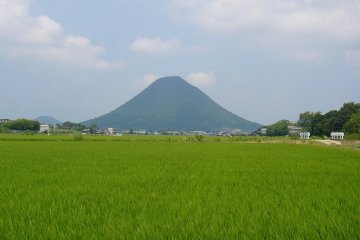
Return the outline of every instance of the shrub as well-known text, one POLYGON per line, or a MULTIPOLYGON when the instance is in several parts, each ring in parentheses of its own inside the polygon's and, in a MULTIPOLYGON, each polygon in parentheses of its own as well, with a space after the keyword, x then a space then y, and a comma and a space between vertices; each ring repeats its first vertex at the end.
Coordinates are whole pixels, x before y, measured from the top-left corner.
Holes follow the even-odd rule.
POLYGON ((18 119, 16 120, 10 121, 4 124, 4 127, 12 130, 23 131, 38 131, 40 128, 40 123, 37 121, 25 119, 18 119))
POLYGON ((349 134, 345 136, 345 139, 348 140, 360 140, 360 134, 359 133, 357 134, 349 134))
POLYGON ((202 135, 196 135, 195 138, 197 142, 202 142, 204 140, 204 136, 202 135))
POLYGON ((75 140, 73 141, 83 141, 83 135, 82 134, 79 134, 75 135, 73 139, 75 140))

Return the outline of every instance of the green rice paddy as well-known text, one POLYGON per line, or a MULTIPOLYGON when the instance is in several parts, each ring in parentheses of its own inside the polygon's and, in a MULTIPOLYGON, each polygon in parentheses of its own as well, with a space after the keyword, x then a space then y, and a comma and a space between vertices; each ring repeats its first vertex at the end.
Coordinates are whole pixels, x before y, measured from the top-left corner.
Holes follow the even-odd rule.
POLYGON ((182 141, 182 137, 174 138, 147 137, 143 139, 129 139, 121 141, 122 137, 108 140, 97 138, 80 141, 58 138, 34 137, 29 139, 13 138, 0 141, 0 239, 360 239, 360 151, 348 149, 307 144, 261 143, 201 142, 182 141))

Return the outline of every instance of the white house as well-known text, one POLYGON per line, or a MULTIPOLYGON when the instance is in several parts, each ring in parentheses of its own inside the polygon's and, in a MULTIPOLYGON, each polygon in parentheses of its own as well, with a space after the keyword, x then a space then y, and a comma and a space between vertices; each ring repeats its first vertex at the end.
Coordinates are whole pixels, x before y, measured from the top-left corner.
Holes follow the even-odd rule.
POLYGON ((8 119, 0 119, 0 125, 1 123, 5 123, 11 120, 8 119))
POLYGON ((267 128, 261 128, 260 131, 261 136, 262 135, 266 135, 267 133, 267 128))
POLYGON ((290 135, 294 135, 292 136, 297 135, 302 131, 302 128, 297 126, 288 126, 289 134, 290 135))
POLYGON ((300 132, 300 138, 303 139, 309 139, 310 137, 310 132, 300 132))
POLYGON ((108 128, 104 131, 108 134, 111 135, 115 134, 115 129, 113 128, 108 128))
POLYGON ((40 125, 40 133, 47 132, 51 131, 50 130, 50 126, 47 124, 44 124, 40 125))
POLYGON ((238 136, 242 134, 242 130, 240 129, 231 129, 230 132, 230 134, 234 136, 238 136))
POLYGON ((331 132, 331 134, 330 135, 332 139, 334 139, 343 140, 344 138, 344 132, 331 132))

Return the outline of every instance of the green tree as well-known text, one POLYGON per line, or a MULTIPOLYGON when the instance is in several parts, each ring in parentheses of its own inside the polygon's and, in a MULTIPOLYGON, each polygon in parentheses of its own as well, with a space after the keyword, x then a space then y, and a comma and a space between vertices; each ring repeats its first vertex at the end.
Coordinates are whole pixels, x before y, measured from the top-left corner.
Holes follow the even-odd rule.
POLYGON ((88 128, 90 129, 90 133, 93 134, 95 134, 96 133, 98 129, 97 125, 93 124, 88 128))
POLYGON ((350 103, 344 103, 342 107, 338 110, 332 110, 323 115, 319 112, 314 113, 312 112, 305 112, 300 114, 299 117, 298 124, 306 130, 311 132, 312 135, 319 136, 327 135, 329 136, 332 131, 343 131, 345 125, 353 115, 360 112, 360 103, 348 102, 350 103))
POLYGON ((323 116, 320 112, 318 112, 314 114, 313 119, 312 125, 311 127, 311 131, 310 131, 312 135, 318 136, 322 136, 324 133, 322 126, 322 122, 324 118, 324 114, 323 116))
POLYGON ((0 133, 3 132, 5 132, 6 129, 5 128, 2 123, 1 125, 0 123, 0 133))
POLYGON ((4 127, 8 129, 20 131, 38 131, 40 128, 40 123, 37 121, 25 119, 18 119, 16 120, 10 121, 4 124, 4 127))
POLYGON ((307 111, 308 112, 300 113, 298 122, 296 123, 305 130, 307 131, 311 131, 312 129, 313 122, 315 113, 314 113, 307 111))
POLYGON ((354 102, 350 102, 348 103, 344 103, 343 107, 338 111, 338 114, 335 120, 334 121, 334 130, 338 131, 343 130, 345 125, 349 120, 352 116, 360 112, 360 105, 359 103, 355 104, 354 102))
POLYGON ((322 122, 324 118, 324 116, 319 112, 307 112, 309 111, 302 113, 299 115, 299 119, 297 123, 301 128, 302 126, 305 131, 309 131, 311 134, 312 135, 323 135, 324 130, 322 127, 322 122))
POLYGON ((360 134, 360 113, 359 113, 352 115, 350 119, 348 120, 344 126, 344 129, 346 133, 351 134, 360 134))
POLYGON ((336 110, 332 110, 327 113, 326 113, 321 121, 319 126, 321 130, 321 135, 325 135, 329 136, 331 132, 336 131, 340 131, 343 127, 344 126, 340 124, 339 116, 339 112, 336 110))
POLYGON ((267 135, 270 136, 285 136, 289 134, 288 126, 290 125, 290 121, 286 120, 281 120, 267 127, 267 135))
POLYGON ((67 121, 65 122, 61 125, 62 130, 63 129, 70 129, 78 131, 81 131, 85 129, 86 127, 83 125, 79 123, 75 123, 68 121, 67 121))

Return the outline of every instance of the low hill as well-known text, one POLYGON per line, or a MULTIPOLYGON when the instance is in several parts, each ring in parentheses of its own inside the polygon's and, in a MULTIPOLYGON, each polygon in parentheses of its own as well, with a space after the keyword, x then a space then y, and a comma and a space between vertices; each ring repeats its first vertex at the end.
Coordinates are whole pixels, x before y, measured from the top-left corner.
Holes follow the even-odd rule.
POLYGON ((189 130, 218 131, 228 128, 237 128, 248 131, 252 131, 257 129, 262 126, 257 123, 246 120, 226 110, 215 102, 200 90, 179 77, 165 77, 156 81, 128 102, 114 110, 100 117, 86 121, 82 123, 88 126, 95 124, 101 128, 113 127, 120 129, 134 129, 155 130, 159 131, 166 130, 170 130, 185 131, 189 130))
POLYGON ((42 124, 48 124, 52 125, 61 124, 61 123, 62 122, 57 119, 53 117, 49 116, 40 116, 35 119, 36 120, 42 124))

